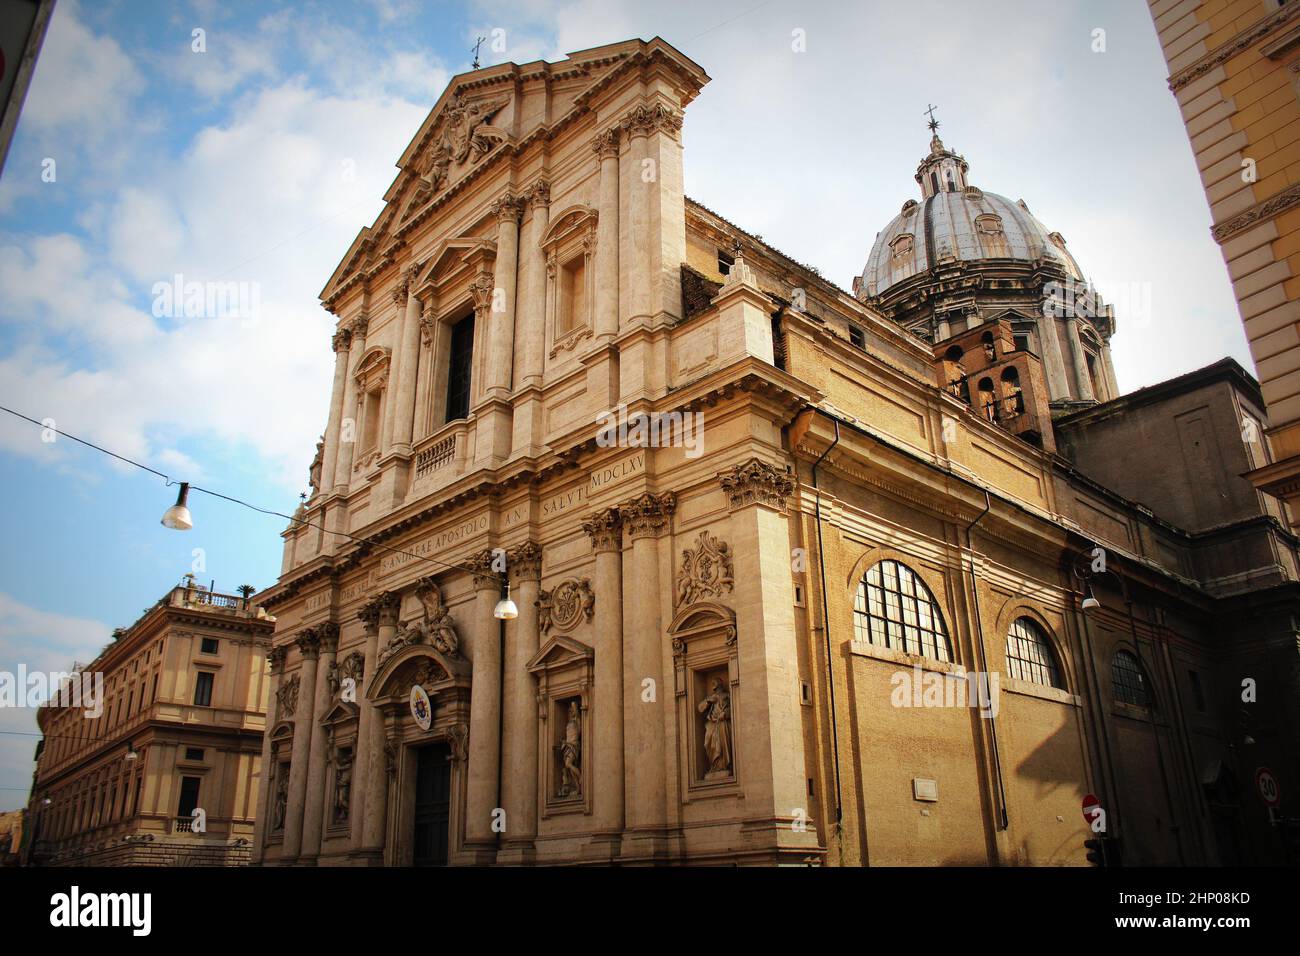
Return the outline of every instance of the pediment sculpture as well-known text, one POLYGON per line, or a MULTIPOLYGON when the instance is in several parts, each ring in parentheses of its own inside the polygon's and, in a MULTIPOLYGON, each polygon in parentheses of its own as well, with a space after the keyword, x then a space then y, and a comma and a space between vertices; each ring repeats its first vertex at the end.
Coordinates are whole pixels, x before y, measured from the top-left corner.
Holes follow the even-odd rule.
POLYGON ((459 657, 459 639, 451 614, 443 602, 440 590, 431 577, 426 577, 417 582, 415 594, 422 604, 422 616, 414 621, 398 624, 396 632, 381 653, 378 662, 380 666, 390 657, 405 647, 415 644, 427 644, 441 653, 453 658, 459 657))

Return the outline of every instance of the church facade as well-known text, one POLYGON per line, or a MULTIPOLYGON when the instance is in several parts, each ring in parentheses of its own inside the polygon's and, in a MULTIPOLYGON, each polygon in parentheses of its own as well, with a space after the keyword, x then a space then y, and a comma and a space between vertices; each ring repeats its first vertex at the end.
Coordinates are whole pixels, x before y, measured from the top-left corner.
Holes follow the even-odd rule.
POLYGON ((256 599, 277 618, 254 861, 265 865, 616 864, 1084 864, 1093 829, 1080 804, 1091 793, 1104 811, 1108 851, 1136 864, 1274 860, 1281 844, 1250 792, 1257 763, 1295 781, 1298 557, 1280 505, 1239 478, 1252 465, 1242 416, 1264 423, 1258 385, 1231 361, 1125 396, 1117 390, 1108 349, 1116 318, 1105 303, 1075 304, 1083 274, 1063 245, 1020 206, 968 184, 969 164, 935 137, 916 175, 923 193, 882 233, 850 293, 683 194, 681 124, 708 75, 657 38, 611 44, 550 63, 496 65, 454 78, 404 152, 380 218, 362 231, 321 294, 337 321, 333 394, 311 495, 285 533, 282 579, 256 599))

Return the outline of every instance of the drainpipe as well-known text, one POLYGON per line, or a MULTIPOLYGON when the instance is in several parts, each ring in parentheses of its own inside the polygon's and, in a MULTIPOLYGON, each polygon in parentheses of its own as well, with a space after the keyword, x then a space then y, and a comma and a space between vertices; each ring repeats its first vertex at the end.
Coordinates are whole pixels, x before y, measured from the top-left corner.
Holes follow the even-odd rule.
MULTIPOLYGON (((842 824, 842 789, 837 724, 836 697, 828 605, 818 478, 818 468, 840 441, 841 436, 839 422, 834 416, 828 416, 835 427, 835 439, 812 466, 811 476, 814 492, 815 516, 824 636, 827 665, 830 711, 830 718, 835 786, 835 830, 838 841, 842 824)), ((816 407, 808 406, 814 412, 821 412, 816 407)))
MULTIPOLYGON (((999 822, 998 829, 1005 831, 1008 827, 1008 813, 995 717, 989 716, 990 735, 993 752, 994 770, 997 787, 999 822)), ((978 591, 978 584, 972 563, 972 568, 970 573, 975 616, 976 631, 981 661, 986 680, 989 673, 978 591)), ((991 510, 991 498, 988 491, 984 489, 986 503, 983 511, 965 528, 964 537, 967 552, 973 554, 972 531, 987 515, 991 510)))

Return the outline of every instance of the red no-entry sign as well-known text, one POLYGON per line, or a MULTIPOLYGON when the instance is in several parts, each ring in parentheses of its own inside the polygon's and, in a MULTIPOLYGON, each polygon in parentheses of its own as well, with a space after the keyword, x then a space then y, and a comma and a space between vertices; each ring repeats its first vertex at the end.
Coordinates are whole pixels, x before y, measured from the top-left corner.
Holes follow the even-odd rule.
POLYGON ((1083 798, 1082 805, 1083 816, 1087 822, 1092 823, 1100 807, 1100 801, 1096 795, 1089 793, 1083 798))

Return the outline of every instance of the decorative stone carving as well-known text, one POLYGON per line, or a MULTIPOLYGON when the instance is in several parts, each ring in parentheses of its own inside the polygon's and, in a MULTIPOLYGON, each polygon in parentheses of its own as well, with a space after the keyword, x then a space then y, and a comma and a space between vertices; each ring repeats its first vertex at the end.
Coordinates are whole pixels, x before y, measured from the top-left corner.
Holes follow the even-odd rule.
POLYGON ((287 765, 282 764, 277 775, 277 784, 273 820, 273 829, 279 831, 284 829, 287 810, 289 782, 287 770, 287 765))
POLYGON ((294 639, 302 658, 317 658, 319 654, 321 645, 320 636, 316 627, 309 627, 303 631, 294 639))
POLYGON ((267 658, 273 673, 282 673, 287 656, 287 645, 283 645, 274 648, 268 653, 267 658))
POLYGON ((343 660, 339 668, 340 681, 344 679, 352 679, 354 688, 360 688, 364 677, 365 666, 364 655, 359 651, 354 651, 343 660))
POLYGON ((632 537, 657 536, 667 528, 671 517, 675 512, 676 502, 675 492, 667 492, 657 495, 649 493, 642 494, 620 508, 624 526, 632 537))
POLYGON ((399 277, 391 293, 393 302, 400 308, 404 305, 409 293, 409 279, 404 273, 399 277))
POLYGON ((608 157, 617 157, 621 138, 621 130, 617 125, 598 134, 592 144, 592 149, 600 159, 608 157))
POLYGON ((784 512, 787 506, 787 501, 794 489, 794 482, 789 474, 758 458, 754 457, 719 476, 719 482, 733 510, 755 503, 760 503, 784 512))
POLYGON ((581 715, 578 700, 572 700, 569 705, 563 740, 560 745, 560 783, 557 793, 557 797, 576 799, 581 797, 582 788, 581 773, 582 748, 581 729, 581 715))
POLYGON ((594 615, 595 594, 591 587, 589 578, 564 580, 551 590, 539 592, 539 631, 544 637, 553 625, 561 632, 571 630, 584 620, 591 621, 594 615))
POLYGON ((376 632, 379 625, 380 610, 379 605, 379 599, 375 598, 368 602, 359 609, 357 616, 362 623, 367 634, 372 634, 376 632))
POLYGON ((424 347, 430 347, 434 343, 437 325, 435 315, 432 308, 426 307, 421 316, 419 325, 421 341, 424 347))
POLYGON ((657 132, 667 133, 676 139, 682 127, 681 113, 661 103, 657 103, 652 106, 637 106, 628 113, 621 125, 635 135, 646 135, 657 132))
POLYGON ((331 341, 332 350, 336 353, 340 351, 346 351, 350 348, 352 333, 350 329, 346 328, 340 328, 333 335, 331 341))
POLYGON ((278 714, 279 719, 286 719, 295 715, 298 700, 300 684, 300 675, 295 674, 277 690, 278 714))
POLYGON ((384 748, 385 770, 388 775, 395 775, 397 770, 397 765, 398 753, 396 745, 391 739, 385 742, 384 748))
POLYGON ((376 600, 379 612, 378 621, 380 627, 395 625, 400 611, 401 595, 392 591, 381 594, 376 600))
POLYGON ((360 315, 351 322, 349 328, 351 336, 364 338, 368 331, 369 318, 367 313, 363 311, 360 315))
POLYGON ((699 702, 697 710, 704 715, 705 729, 703 744, 708 767, 704 775, 705 780, 732 776, 732 756, 733 752, 730 697, 722 677, 713 677, 708 695, 699 702))
POLYGON ((448 730, 448 742, 452 752, 453 759, 460 761, 468 760, 468 743, 469 729, 466 723, 458 723, 451 726, 448 730))
POLYGON ((590 538, 593 550, 598 552, 603 551, 617 550, 621 549, 622 533, 622 517, 618 508, 607 508, 595 513, 582 524, 582 529, 590 538))
POLYGON ((314 497, 321 485, 321 477, 323 465, 324 451, 324 435, 317 443, 315 455, 309 467, 309 486, 311 490, 310 496, 314 497))
POLYGON ((500 138, 491 134, 485 126, 509 101, 505 97, 489 100, 467 101, 458 93, 447 105, 439 118, 429 144, 417 158, 413 165, 427 187, 437 192, 449 183, 451 165, 475 161, 485 155, 500 138))
POLYGON ((399 625, 397 631, 382 651, 377 662, 379 666, 404 647, 414 644, 426 644, 451 657, 459 657, 459 638, 449 611, 443 603, 440 590, 432 577, 424 577, 417 582, 415 592, 422 605, 422 619, 399 625))
POLYGON ((717 597, 733 589, 733 565, 729 546, 705 530, 700 533, 698 547, 684 550, 682 565, 677 578, 677 607, 692 604, 706 597, 717 597))
POLYGON ((549 206, 550 200, 550 182, 544 179, 539 179, 531 186, 526 195, 528 204, 534 206, 549 206))
POLYGON ((491 204, 490 210, 492 214, 498 221, 513 222, 518 222, 524 208, 525 198, 508 192, 491 204))
POLYGON ((509 576, 512 581, 527 580, 537 580, 540 576, 542 557, 542 548, 537 544, 530 541, 509 550, 507 554, 507 565, 509 576))
POLYGON ((348 822, 350 815, 351 789, 353 766, 351 751, 346 748, 336 748, 333 761, 335 769, 334 790, 332 803, 331 820, 333 824, 338 825, 348 822))
POLYGON ((339 669, 336 661, 331 660, 327 667, 325 678, 331 701, 337 697, 340 686, 339 669))
POLYGON ((473 574, 475 590, 478 590, 501 587, 502 577, 500 572, 494 567, 495 555, 492 549, 486 549, 471 556, 465 564, 473 574))
POLYGON ((486 273, 481 273, 470 283, 468 288, 473 299, 476 321, 483 321, 491 309, 495 288, 495 283, 492 274, 486 273))

